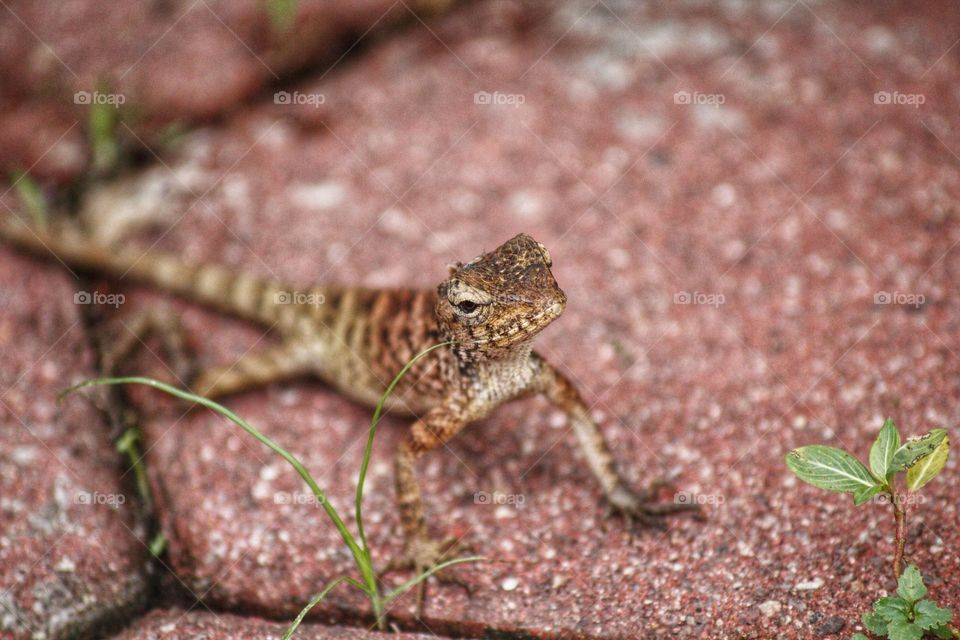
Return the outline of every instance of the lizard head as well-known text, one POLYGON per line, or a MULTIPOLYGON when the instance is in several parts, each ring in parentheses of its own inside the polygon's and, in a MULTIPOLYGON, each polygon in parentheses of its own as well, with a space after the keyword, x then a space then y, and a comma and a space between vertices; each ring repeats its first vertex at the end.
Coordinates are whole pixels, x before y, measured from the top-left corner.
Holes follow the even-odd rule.
POLYGON ((449 277, 439 285, 436 312, 439 328, 445 339, 455 341, 453 348, 461 360, 470 361, 499 358, 510 354, 518 345, 529 344, 532 338, 560 315, 566 305, 566 296, 557 284, 551 270, 551 258, 545 247, 528 235, 520 234, 509 240, 493 251, 482 255, 467 263, 453 266, 449 277))

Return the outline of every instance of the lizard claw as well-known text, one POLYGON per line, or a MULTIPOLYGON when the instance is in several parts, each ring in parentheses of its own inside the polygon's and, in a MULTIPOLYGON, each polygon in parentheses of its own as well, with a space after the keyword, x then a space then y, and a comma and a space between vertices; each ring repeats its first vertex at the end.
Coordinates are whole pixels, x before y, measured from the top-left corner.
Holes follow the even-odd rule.
POLYGON ((630 525, 635 519, 640 525, 662 530, 667 529, 667 517, 685 513, 697 514, 701 511, 700 506, 694 503, 684 501, 666 502, 655 502, 654 498, 658 490, 670 484, 665 478, 658 478, 640 493, 635 492, 622 485, 615 488, 608 496, 608 517, 614 513, 622 515, 630 525))
MULTIPOLYGON (((451 559, 460 551, 468 547, 453 535, 439 540, 427 538, 419 538, 409 541, 403 555, 390 561, 382 572, 385 573, 403 569, 412 569, 415 576, 419 575, 431 569, 445 560, 451 559)), ((472 587, 466 580, 448 568, 437 572, 430 576, 441 583, 454 584, 462 587, 468 596, 472 595, 472 587)), ((416 617, 422 618, 426 596, 426 587, 428 580, 423 580, 416 587, 416 617)))

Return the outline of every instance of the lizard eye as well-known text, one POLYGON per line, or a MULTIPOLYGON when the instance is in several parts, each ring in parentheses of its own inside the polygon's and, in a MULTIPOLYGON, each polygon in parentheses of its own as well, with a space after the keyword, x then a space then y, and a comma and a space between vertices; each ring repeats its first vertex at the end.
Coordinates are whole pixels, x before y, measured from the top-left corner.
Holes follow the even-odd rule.
POLYGON ((464 300, 456 305, 458 309, 462 312, 466 314, 470 314, 474 312, 479 308, 479 304, 473 301, 469 300, 464 300))

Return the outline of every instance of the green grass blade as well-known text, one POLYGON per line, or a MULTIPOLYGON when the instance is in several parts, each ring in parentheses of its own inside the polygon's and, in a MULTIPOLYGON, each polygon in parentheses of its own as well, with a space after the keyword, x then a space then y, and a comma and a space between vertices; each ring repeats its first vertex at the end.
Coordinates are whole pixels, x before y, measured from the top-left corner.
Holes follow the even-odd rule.
POLYGON ((333 589, 341 583, 346 582, 360 589, 361 591, 366 592, 366 588, 360 583, 354 579, 347 576, 341 576, 330 583, 305 606, 287 629, 281 640, 289 640, 310 610, 318 604, 333 589))
POLYGON ((139 384, 154 388, 178 398, 199 404, 227 418, 284 459, 292 466, 312 491, 335 526, 354 557, 360 570, 368 584, 376 585, 376 580, 365 554, 323 492, 301 462, 282 447, 266 436, 229 409, 211 400, 146 377, 134 376, 130 377, 101 378, 84 381, 67 389, 60 394, 59 398, 87 386, 101 385, 139 384))
POLYGON ((118 118, 116 108, 109 104, 101 103, 91 103, 88 117, 89 139, 93 158, 92 163, 94 170, 103 173, 109 172, 117 165, 120 154, 120 147, 117 136, 116 126, 118 118))
POLYGON ((154 503, 143 457, 140 453, 138 444, 141 436, 139 428, 135 427, 130 427, 116 440, 115 447, 118 452, 127 456, 134 471, 136 485, 141 498, 151 510, 154 503))
POLYGON ((367 543, 363 526, 362 509, 362 500, 366 475, 371 457, 375 434, 386 400, 398 383, 415 363, 428 354, 436 349, 452 344, 452 342, 444 342, 430 347, 422 351, 404 365, 404 366, 387 387, 376 406, 370 427, 359 474, 355 502, 355 512, 359 539, 367 561, 370 562, 369 548, 367 543))
POLYGON ((48 219, 46 203, 39 185, 35 182, 30 174, 24 171, 18 171, 13 176, 13 186, 21 202, 26 209, 36 227, 42 229, 46 228, 48 219))
POLYGON ((454 565, 469 562, 474 562, 485 561, 487 557, 481 556, 470 556, 446 561, 438 564, 427 571, 411 579, 392 590, 384 596, 384 605, 408 591, 441 570, 454 565))

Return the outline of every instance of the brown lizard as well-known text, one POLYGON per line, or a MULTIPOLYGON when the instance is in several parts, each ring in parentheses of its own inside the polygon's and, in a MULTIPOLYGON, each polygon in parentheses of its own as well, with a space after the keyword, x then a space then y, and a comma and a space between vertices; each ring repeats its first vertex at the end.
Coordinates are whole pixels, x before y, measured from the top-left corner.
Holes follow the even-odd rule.
POLYGON ((16 224, 0 225, 0 236, 16 246, 54 257, 73 267, 121 278, 126 277, 274 328, 280 343, 245 356, 234 365, 200 372, 192 386, 196 392, 213 398, 298 375, 314 374, 349 397, 367 404, 376 404, 390 379, 416 354, 438 342, 452 341, 452 345, 436 350, 417 363, 396 388, 387 405, 417 416, 395 454, 396 501, 406 542, 404 564, 419 572, 433 567, 450 550, 451 542, 429 537, 415 466, 418 457, 450 440, 468 424, 481 419, 505 402, 540 393, 566 414, 589 467, 614 510, 647 524, 660 525, 667 514, 697 509, 693 505, 650 502, 654 491, 634 492, 617 471, 612 454, 587 405, 571 381, 532 349, 534 337, 564 312, 566 297, 551 273, 552 260, 546 248, 528 235, 517 235, 493 251, 450 268, 449 276, 435 289, 377 289, 329 286, 300 289, 220 265, 191 265, 172 255, 142 252, 129 247, 113 249, 93 244, 70 226, 53 233, 16 224))

